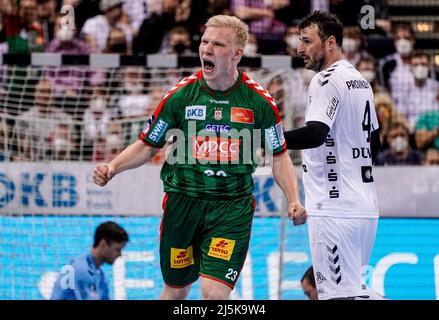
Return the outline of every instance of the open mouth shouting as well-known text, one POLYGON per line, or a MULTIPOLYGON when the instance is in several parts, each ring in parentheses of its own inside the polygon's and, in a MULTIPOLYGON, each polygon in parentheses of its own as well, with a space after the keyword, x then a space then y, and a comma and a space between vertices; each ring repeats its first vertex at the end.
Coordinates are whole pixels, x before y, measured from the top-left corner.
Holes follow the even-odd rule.
POLYGON ((203 68, 204 72, 206 72, 208 74, 213 72, 215 67, 215 65, 212 61, 205 59, 203 59, 203 68))

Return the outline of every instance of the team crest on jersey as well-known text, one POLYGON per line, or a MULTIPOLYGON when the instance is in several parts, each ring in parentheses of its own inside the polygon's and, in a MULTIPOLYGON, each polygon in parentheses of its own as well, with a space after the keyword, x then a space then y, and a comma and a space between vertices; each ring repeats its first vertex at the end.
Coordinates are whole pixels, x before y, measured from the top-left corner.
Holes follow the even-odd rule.
POLYGON ((222 119, 222 108, 215 108, 214 117, 214 119, 218 121, 222 119))

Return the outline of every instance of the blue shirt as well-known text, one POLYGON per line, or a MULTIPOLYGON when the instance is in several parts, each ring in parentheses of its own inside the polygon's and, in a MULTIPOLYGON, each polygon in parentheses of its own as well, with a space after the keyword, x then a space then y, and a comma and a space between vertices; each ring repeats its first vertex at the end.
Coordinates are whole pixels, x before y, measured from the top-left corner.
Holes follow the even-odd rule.
POLYGON ((90 253, 75 257, 66 269, 62 270, 55 283, 52 293, 51 300, 109 300, 109 295, 108 284, 104 272, 99 268, 97 268, 90 253))

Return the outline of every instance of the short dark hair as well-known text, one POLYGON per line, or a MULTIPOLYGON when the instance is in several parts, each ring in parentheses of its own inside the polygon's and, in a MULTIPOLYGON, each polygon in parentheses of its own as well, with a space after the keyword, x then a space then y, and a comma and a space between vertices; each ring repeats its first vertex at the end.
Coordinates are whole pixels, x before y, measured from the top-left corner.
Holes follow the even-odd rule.
POLYGON ((423 57, 427 58, 427 59, 430 63, 431 58, 429 54, 425 52, 421 51, 420 51, 413 53, 410 57, 410 59, 415 58, 419 58, 423 57))
POLYGON ((97 247, 101 240, 104 239, 108 243, 112 242, 116 242, 120 243, 129 241, 129 237, 127 233, 121 226, 116 223, 111 221, 108 221, 101 224, 96 228, 94 236, 94 242, 93 247, 97 247))
POLYGON ((343 38, 343 25, 340 21, 337 16, 329 12, 316 10, 311 14, 303 18, 299 25, 299 30, 302 30, 313 25, 317 25, 319 36, 322 42, 329 38, 330 36, 334 36, 338 45, 341 46, 343 38))
POLYGON ((313 266, 310 266, 305 272, 301 280, 301 283, 303 283, 306 278, 314 289, 315 288, 316 288, 315 278, 314 275, 313 266))
POLYGON ((392 34, 395 36, 397 32, 401 30, 409 32, 409 33, 414 40, 415 38, 415 34, 414 30, 411 25, 412 24, 401 22, 403 23, 398 23, 392 26, 392 34))
POLYGON ((387 131, 388 132, 394 129, 397 129, 401 128, 406 132, 407 136, 410 136, 410 133, 409 129, 406 124, 402 121, 396 120, 397 121, 392 122, 389 127, 387 131))

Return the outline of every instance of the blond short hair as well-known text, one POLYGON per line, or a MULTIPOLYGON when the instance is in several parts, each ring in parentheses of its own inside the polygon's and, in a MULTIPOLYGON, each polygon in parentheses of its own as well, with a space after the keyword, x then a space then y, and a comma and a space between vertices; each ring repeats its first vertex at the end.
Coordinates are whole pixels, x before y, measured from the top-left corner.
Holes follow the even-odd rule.
POLYGON ((217 15, 210 18, 205 25, 208 27, 228 27, 232 28, 235 32, 236 43, 239 48, 244 48, 248 40, 249 36, 249 28, 247 24, 238 18, 234 16, 222 15, 217 15))

